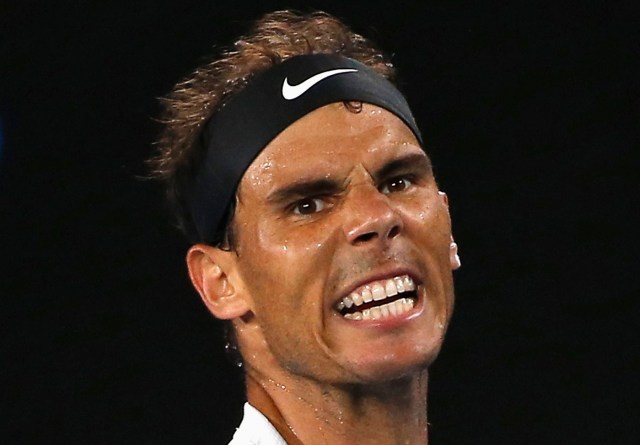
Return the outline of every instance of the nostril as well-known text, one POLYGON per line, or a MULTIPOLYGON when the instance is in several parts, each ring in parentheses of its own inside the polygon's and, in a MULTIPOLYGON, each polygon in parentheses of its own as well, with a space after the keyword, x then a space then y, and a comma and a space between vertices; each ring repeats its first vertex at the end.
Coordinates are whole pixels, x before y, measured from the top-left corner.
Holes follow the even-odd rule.
POLYGON ((354 244, 365 243, 373 239, 377 236, 376 232, 367 232, 356 237, 354 241, 354 244))
POLYGON ((400 227, 397 225, 396 225, 392 227, 388 234, 388 238, 391 239, 396 237, 400 232, 400 227))
MULTIPOLYGON (((366 243, 373 240, 378 237, 378 232, 374 231, 363 233, 357 236, 354 240, 354 244, 366 243)), ((396 236, 400 234, 400 227, 397 225, 393 225, 395 226, 391 227, 387 234, 387 239, 392 239, 396 237, 396 236)))

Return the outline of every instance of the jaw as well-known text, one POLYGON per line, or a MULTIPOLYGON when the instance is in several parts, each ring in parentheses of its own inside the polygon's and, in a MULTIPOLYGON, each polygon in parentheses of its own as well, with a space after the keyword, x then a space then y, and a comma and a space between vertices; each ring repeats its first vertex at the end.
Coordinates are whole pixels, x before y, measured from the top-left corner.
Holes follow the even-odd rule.
POLYGON ((355 320, 335 311, 331 313, 325 327, 325 334, 327 350, 346 372, 357 380, 364 382, 383 382, 401 378, 426 369, 435 359, 441 348, 447 318, 445 305, 430 296, 431 292, 422 285, 418 285, 415 292, 416 298, 415 306, 410 310, 399 315, 375 320, 355 320))
POLYGON ((350 251, 344 255, 336 252, 335 242, 325 242, 299 273, 289 277, 285 272, 276 275, 279 281, 270 276, 259 280, 253 275, 261 273, 258 266, 244 271, 252 283, 260 281, 262 287, 249 289, 251 293, 264 294, 264 289, 288 289, 301 291, 284 295, 269 291, 266 298, 256 299, 255 336, 250 347, 246 347, 247 359, 252 355, 256 358, 254 366, 275 380, 277 375, 289 374, 292 379, 300 378, 330 384, 390 382, 423 370, 434 361, 439 351, 450 308, 447 279, 442 280, 441 262, 430 255, 424 255, 410 246, 404 249, 386 253, 383 258, 364 255, 354 258, 350 251), (362 288, 409 275, 413 278, 416 289, 402 292, 396 287, 397 294, 393 296, 385 289, 387 299, 376 302, 377 306, 392 303, 397 304, 403 298, 411 298, 416 302, 412 308, 392 317, 355 320, 343 315, 364 312, 366 306, 352 304, 351 312, 338 312, 339 300, 350 295, 355 291, 362 293, 362 288))

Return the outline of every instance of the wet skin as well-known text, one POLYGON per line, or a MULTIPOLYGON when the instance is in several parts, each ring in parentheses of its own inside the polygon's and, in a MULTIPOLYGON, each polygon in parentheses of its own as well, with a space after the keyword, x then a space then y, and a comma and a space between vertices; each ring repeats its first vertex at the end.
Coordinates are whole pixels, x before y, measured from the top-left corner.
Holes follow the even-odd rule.
POLYGON ((241 181, 234 223, 236 252, 228 253, 219 261, 226 284, 218 286, 219 293, 232 294, 233 310, 211 311, 221 318, 233 319, 247 369, 258 369, 262 376, 280 381, 285 376, 331 385, 383 383, 407 376, 425 369, 436 357, 453 308, 453 289, 449 246, 451 239, 450 221, 445 195, 439 192, 428 160, 410 129, 396 116, 380 108, 365 104, 360 113, 354 113, 340 103, 318 109, 292 124, 267 146, 250 166, 241 181), (415 309, 400 317, 376 321, 347 320, 334 309, 337 301, 359 286, 368 282, 405 274, 412 276, 418 286, 418 300, 415 309))

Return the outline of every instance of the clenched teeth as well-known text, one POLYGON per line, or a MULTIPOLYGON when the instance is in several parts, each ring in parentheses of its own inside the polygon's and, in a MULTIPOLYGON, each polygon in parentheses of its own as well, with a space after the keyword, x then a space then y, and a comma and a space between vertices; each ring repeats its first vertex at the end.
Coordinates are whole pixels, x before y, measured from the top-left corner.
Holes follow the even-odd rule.
POLYGON ((415 302, 413 298, 403 298, 386 304, 361 311, 357 311, 353 313, 348 313, 344 315, 344 318, 352 320, 378 320, 401 315, 413 309, 415 302))
POLYGON ((338 312, 348 312, 342 315, 347 319, 358 320, 375 320, 400 315, 412 309, 415 304, 415 295, 411 294, 401 298, 396 297, 403 293, 412 292, 417 288, 411 276, 403 275, 389 279, 373 282, 361 287, 339 301, 335 307, 338 312), (377 306, 364 308, 361 311, 357 308, 372 301, 379 302, 391 297, 395 297, 388 303, 377 306))

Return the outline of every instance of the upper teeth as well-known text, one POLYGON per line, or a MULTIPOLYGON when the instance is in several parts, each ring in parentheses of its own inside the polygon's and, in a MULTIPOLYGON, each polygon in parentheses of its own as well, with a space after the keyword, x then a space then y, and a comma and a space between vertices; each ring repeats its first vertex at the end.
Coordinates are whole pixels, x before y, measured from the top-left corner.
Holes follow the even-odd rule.
POLYGON ((400 293, 412 291, 416 288, 414 281, 409 275, 402 275, 390 279, 377 281, 370 283, 355 290, 349 295, 344 297, 337 303, 336 308, 339 312, 346 308, 351 308, 353 305, 358 306, 371 301, 380 301, 400 293))

